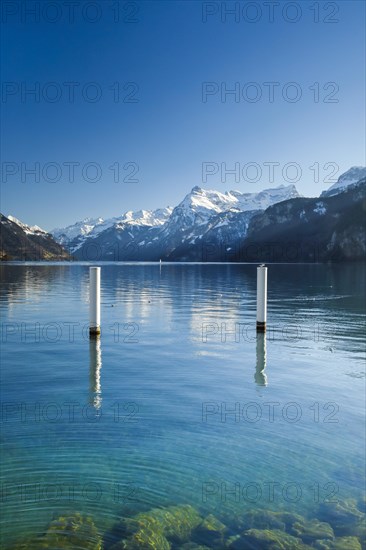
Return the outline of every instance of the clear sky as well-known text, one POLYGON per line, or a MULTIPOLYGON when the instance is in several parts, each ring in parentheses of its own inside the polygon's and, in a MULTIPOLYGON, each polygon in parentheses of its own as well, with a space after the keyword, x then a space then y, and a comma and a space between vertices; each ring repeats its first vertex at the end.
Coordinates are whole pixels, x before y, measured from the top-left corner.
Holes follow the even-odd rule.
POLYGON ((2 2, 2 212, 49 230, 89 217, 113 217, 131 209, 150 209, 177 204, 194 185, 223 191, 235 188, 246 193, 293 182, 303 195, 316 196, 352 165, 365 165, 365 5, 363 1, 311 2, 234 2, 164 1, 130 2, 105 0, 24 2, 2 2), (40 13, 30 13, 39 5, 40 13))

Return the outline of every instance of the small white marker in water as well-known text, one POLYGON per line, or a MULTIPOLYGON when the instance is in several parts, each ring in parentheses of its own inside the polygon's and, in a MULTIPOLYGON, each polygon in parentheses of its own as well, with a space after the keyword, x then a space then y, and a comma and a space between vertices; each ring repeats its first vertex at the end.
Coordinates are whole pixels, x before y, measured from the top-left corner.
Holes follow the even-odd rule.
POLYGON ((90 315, 89 330, 90 336, 99 335, 101 331, 100 326, 100 279, 101 267, 90 267, 89 270, 90 281, 89 290, 90 315))
POLYGON ((262 332, 266 331, 267 305, 267 267, 263 264, 257 267, 257 320, 256 325, 257 331, 262 332))

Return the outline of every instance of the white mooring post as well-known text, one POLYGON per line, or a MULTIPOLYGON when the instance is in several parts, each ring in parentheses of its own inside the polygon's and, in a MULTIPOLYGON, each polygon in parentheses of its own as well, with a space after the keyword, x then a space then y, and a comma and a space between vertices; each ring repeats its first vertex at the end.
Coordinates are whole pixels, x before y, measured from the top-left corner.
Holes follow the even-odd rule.
POLYGON ((266 332, 267 304, 267 268, 263 264, 257 267, 257 317, 256 328, 258 332, 266 332))
POLYGON ((90 313, 89 330, 90 336, 99 335, 101 331, 100 326, 100 279, 101 267, 89 267, 89 274, 90 278, 89 293, 90 313))

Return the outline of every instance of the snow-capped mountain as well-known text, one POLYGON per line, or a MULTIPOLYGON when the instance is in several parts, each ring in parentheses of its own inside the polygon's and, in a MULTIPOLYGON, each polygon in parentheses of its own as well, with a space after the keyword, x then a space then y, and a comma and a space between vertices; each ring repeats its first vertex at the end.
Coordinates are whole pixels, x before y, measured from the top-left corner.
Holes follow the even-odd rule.
POLYGON ((57 228, 51 231, 56 240, 61 244, 67 244, 77 238, 84 237, 90 234, 94 230, 102 226, 101 230, 103 230, 103 226, 105 222, 102 218, 86 218, 86 219, 64 228, 57 228))
POLYGON ((87 241, 95 239, 99 234, 113 227, 120 229, 138 227, 148 227, 161 226, 169 217, 173 209, 170 207, 150 211, 150 210, 129 211, 119 217, 115 217, 105 220, 101 217, 97 218, 87 218, 81 221, 66 227, 52 230, 51 233, 54 237, 56 241, 65 246, 73 253, 83 246, 87 241))
POLYGON ((63 229, 51 231, 56 240, 68 248, 77 258, 82 260, 97 259, 113 260, 117 259, 156 260, 160 258, 170 258, 184 256, 186 248, 196 245, 202 249, 206 243, 213 241, 226 242, 229 249, 236 242, 244 237, 251 217, 257 212, 279 202, 300 196, 294 185, 281 186, 256 193, 243 193, 236 191, 221 192, 194 187, 174 209, 169 207, 153 211, 141 210, 137 212, 127 211, 123 216, 105 220, 101 218, 93 219, 88 218, 63 229), (92 249, 93 257, 89 256, 92 249))
POLYGON ((328 196, 332 196, 341 192, 345 190, 348 186, 353 185, 357 183, 361 180, 366 177, 366 167, 358 166, 354 166, 344 173, 338 178, 337 182, 333 184, 330 188, 322 193, 320 197, 328 196))
POLYGON ((300 198, 278 203, 259 213, 252 219, 246 237, 234 259, 238 261, 285 262, 334 262, 356 260, 365 260, 366 254, 365 213, 366 189, 366 176, 355 182, 352 178, 346 178, 353 182, 345 186, 343 190, 332 195, 319 198, 300 198))
POLYGON ((167 223, 167 227, 175 225, 178 223, 181 228, 193 225, 201 225, 207 222, 214 215, 229 211, 244 212, 255 210, 262 210, 278 202, 300 196, 294 185, 284 186, 282 185, 276 188, 264 190, 258 193, 241 193, 238 191, 231 191, 223 193, 212 190, 205 190, 197 186, 192 189, 191 191, 173 211, 167 223))
POLYGON ((34 235, 47 234, 47 232, 42 229, 38 226, 37 225, 31 226, 28 225, 22 222, 16 218, 10 215, 6 217, 8 218, 7 219, 19 226, 27 235, 34 235))
MULTIPOLYGON (((238 241, 244 239, 251 216, 273 204, 299 196, 294 185, 282 186, 265 190, 258 193, 241 193, 237 191, 230 191, 223 193, 212 190, 206 190, 196 186, 186 196, 181 203, 175 207, 170 217, 154 238, 160 246, 159 255, 164 258, 176 259, 178 258, 189 259, 190 255, 189 249, 193 246, 197 248, 200 260, 206 254, 206 250, 215 246, 233 249, 238 241)), ((146 247, 154 248, 152 243, 146 243, 146 247)))

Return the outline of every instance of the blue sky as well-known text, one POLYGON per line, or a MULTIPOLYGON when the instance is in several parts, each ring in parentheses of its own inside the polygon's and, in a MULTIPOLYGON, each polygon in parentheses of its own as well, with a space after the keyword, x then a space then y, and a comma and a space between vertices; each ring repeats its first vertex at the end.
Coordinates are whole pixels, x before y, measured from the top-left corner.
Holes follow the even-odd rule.
MULTIPOLYGON (((212 2, 186 1, 112 2, 108 0, 76 2, 73 20, 63 1, 57 13, 53 2, 40 2, 44 11, 34 15, 23 12, 20 2, 13 0, 2 14, 2 212, 47 229, 64 226, 86 217, 108 217, 120 215, 127 210, 150 209, 177 204, 193 186, 247 192, 293 182, 303 195, 316 196, 351 165, 365 165, 364 123, 365 5, 362 1, 275 3, 272 22, 267 2, 212 2), (239 10, 225 17, 225 8, 239 10), (111 5, 120 9, 118 22, 111 5), (37 95, 25 93, 33 87, 37 95), (268 163, 273 163, 273 179, 268 163), (237 92, 225 96, 225 90, 237 92)), ((28 0, 25 7, 29 10, 38 3, 28 0)))

